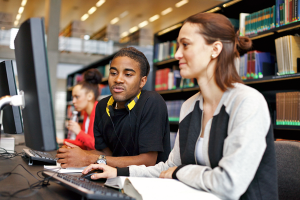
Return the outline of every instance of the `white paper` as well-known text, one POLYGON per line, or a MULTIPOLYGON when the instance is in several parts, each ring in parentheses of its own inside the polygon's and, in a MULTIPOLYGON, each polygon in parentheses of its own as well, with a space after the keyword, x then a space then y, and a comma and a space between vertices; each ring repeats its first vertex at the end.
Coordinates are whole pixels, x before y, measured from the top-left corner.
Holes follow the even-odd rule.
POLYGON ((44 165, 44 169, 50 170, 60 173, 71 173, 82 172, 87 166, 86 167, 76 168, 75 167, 69 168, 61 168, 60 163, 57 163, 56 167, 55 165, 44 165))

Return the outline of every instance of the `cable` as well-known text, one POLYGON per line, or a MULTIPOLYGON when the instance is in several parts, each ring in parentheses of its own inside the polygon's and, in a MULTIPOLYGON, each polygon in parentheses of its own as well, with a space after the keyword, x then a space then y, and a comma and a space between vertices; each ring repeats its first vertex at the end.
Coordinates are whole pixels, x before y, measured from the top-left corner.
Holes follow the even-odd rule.
POLYGON ((27 181, 28 187, 11 193, 4 191, 0 191, 0 197, 19 198, 26 198, 32 196, 37 193, 39 189, 48 185, 50 180, 54 175, 58 173, 59 170, 58 168, 58 171, 54 171, 53 175, 48 177, 42 177, 38 174, 44 171, 50 171, 48 170, 42 170, 37 172, 38 177, 42 179, 43 180, 41 180, 36 177, 30 172, 21 164, 18 164, 11 172, 7 172, 2 174, 0 174, 0 181, 4 180, 5 179, 9 176, 13 174, 22 176, 27 181), (30 184, 27 178, 21 174, 19 173, 13 173, 13 171, 19 166, 20 166, 24 169, 32 176, 36 179, 38 180, 38 181, 32 184, 30 184), (17 195, 28 190, 32 191, 28 194, 22 195, 17 195))
POLYGON ((119 142, 120 142, 122 146, 125 150, 129 157, 131 155, 129 153, 120 140, 115 130, 115 127, 111 117, 110 118, 110 119, 112 123, 114 131, 115 134, 118 139, 118 142, 117 143, 115 146, 114 151, 113 149, 112 156, 115 151, 116 149, 116 146, 118 143, 119 142))
POLYGON ((13 151, 13 153, 8 152, 7 150, 1 147, 0 148, 0 160, 10 159, 15 157, 18 156, 22 156, 22 153, 18 153, 15 151, 13 151))

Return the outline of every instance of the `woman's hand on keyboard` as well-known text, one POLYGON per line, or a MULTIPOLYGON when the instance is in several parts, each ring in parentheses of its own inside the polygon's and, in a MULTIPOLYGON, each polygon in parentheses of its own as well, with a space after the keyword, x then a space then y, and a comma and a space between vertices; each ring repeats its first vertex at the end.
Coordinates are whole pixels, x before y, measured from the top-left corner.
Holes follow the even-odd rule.
POLYGON ((103 170, 103 173, 98 173, 91 176, 92 179, 107 178, 115 178, 117 175, 117 169, 106 165, 104 164, 91 164, 82 171, 83 174, 86 174, 91 171, 94 170, 98 169, 103 170))

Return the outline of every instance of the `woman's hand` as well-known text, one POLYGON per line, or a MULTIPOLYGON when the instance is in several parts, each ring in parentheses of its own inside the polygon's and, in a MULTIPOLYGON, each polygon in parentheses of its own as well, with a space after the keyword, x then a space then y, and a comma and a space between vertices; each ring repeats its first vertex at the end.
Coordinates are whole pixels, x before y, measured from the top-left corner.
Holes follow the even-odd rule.
POLYGON ((91 175, 91 179, 96 179, 94 180, 101 178, 113 178, 117 177, 117 169, 106 165, 104 164, 92 164, 90 165, 82 171, 82 174, 86 174, 92 170, 97 169, 103 170, 103 173, 98 173, 92 176, 91 175))
POLYGON ((171 167, 167 170, 166 171, 162 171, 159 177, 160 178, 167 178, 172 179, 172 175, 175 170, 176 170, 177 166, 173 167, 171 167))
POLYGON ((68 127, 67 125, 68 130, 72 131, 73 132, 77 135, 78 135, 81 130, 81 129, 80 125, 76 122, 71 120, 68 121, 68 127))

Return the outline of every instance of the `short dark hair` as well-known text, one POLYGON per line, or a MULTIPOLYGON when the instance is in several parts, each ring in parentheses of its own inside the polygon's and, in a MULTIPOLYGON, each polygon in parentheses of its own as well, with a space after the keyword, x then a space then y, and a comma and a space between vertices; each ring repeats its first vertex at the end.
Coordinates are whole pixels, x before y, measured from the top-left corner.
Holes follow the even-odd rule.
POLYGON ((189 23, 197 25, 199 29, 199 33, 203 36, 207 44, 212 44, 216 41, 221 41, 223 45, 223 49, 217 59, 217 65, 214 73, 216 82, 220 89, 224 92, 227 88, 231 88, 233 87, 232 83, 238 82, 243 83, 236 70, 234 61, 239 55, 237 48, 244 50, 250 49, 252 46, 252 41, 248 37, 240 36, 235 31, 233 26, 228 18, 221 14, 213 13, 198 13, 187 18, 184 23, 189 23))
POLYGON ((113 58, 112 60, 113 60, 118 57, 128 57, 134 60, 139 63, 141 71, 141 77, 146 76, 148 76, 150 70, 150 66, 148 61, 145 55, 140 51, 133 47, 126 47, 128 48, 123 48, 119 50, 113 58))

